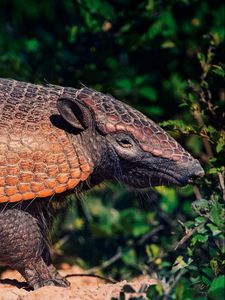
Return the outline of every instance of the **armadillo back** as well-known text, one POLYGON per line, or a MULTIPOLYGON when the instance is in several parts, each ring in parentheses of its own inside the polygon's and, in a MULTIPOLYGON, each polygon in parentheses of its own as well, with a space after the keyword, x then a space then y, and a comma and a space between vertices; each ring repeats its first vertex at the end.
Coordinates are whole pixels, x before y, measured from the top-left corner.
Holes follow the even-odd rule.
MULTIPOLYGON (((92 164, 89 158, 86 157, 84 153, 80 153, 79 148, 75 149, 69 137, 64 130, 54 127, 50 120, 50 116, 58 114, 56 107, 56 100, 65 92, 64 88, 56 86, 45 87, 6 79, 0 79, 0 202, 14 202, 22 200, 28 200, 40 197, 48 197, 56 193, 60 193, 73 188, 81 181, 86 180, 92 170, 92 164)), ((68 92, 73 93, 72 89, 68 89, 68 92)))

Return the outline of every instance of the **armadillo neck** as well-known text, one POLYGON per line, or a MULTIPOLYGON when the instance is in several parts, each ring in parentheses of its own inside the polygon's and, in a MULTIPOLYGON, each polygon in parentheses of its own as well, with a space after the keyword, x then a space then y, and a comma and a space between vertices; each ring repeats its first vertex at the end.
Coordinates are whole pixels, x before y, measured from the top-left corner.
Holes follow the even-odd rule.
POLYGON ((74 188, 81 181, 86 180, 93 170, 93 163, 86 153, 79 148, 79 146, 75 148, 71 141, 70 137, 64 130, 57 128, 51 123, 50 116, 58 114, 56 107, 56 100, 61 96, 71 96, 75 94, 76 90, 71 88, 64 88, 57 86, 44 87, 40 85, 35 85, 12 80, 0 79, 0 202, 13 202, 53 196, 54 194, 61 193, 74 188))

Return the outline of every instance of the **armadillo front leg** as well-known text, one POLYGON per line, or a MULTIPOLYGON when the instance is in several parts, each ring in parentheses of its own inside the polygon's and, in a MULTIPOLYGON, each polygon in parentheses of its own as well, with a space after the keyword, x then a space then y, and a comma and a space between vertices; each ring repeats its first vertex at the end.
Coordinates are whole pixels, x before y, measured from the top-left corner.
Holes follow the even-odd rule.
POLYGON ((50 257, 44 232, 40 222, 35 216, 26 211, 15 208, 11 208, 4 211, 0 212, 0 261, 9 266, 18 270, 25 278, 30 286, 36 289, 43 286, 52 285, 65 287, 69 285, 68 281, 60 276, 50 261, 50 257))

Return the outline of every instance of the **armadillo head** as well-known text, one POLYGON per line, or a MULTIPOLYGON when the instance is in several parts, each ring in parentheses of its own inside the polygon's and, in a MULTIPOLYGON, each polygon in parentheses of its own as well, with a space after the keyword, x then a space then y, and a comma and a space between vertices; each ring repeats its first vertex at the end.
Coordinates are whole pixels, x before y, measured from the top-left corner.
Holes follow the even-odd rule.
POLYGON ((192 182, 202 177, 204 172, 197 159, 195 159, 186 151, 170 136, 162 129, 151 120, 138 111, 112 97, 85 87, 76 92, 76 99, 68 99, 62 98, 58 100, 58 108, 63 118, 71 125, 83 131, 88 130, 94 131, 91 140, 85 142, 93 144, 92 153, 96 169, 103 179, 115 179, 135 187, 140 188, 159 185, 184 185, 192 182))

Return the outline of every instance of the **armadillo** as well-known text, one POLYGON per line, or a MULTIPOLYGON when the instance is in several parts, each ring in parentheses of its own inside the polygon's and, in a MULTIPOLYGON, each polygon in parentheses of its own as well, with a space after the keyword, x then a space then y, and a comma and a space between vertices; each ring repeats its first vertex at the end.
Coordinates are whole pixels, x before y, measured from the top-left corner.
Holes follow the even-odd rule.
POLYGON ((18 270, 24 277, 30 286, 35 289, 47 285, 68 286, 68 281, 59 274, 51 261, 46 235, 46 217, 46 208, 49 204, 49 199, 56 197, 58 201, 63 201, 63 195, 79 190, 81 186, 91 187, 107 179, 121 182, 137 188, 144 188, 159 185, 184 185, 195 181, 203 176, 204 172, 198 160, 195 159, 161 128, 140 112, 126 104, 112 97, 86 87, 78 89, 53 85, 44 86, 7 79, 0 79, 0 262, 18 270))

